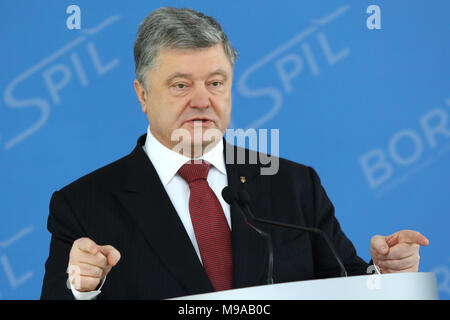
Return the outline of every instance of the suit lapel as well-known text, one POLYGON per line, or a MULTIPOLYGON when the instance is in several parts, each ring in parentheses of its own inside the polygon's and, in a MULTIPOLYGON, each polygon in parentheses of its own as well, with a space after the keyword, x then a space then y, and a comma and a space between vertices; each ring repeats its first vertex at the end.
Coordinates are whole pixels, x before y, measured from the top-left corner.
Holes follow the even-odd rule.
MULTIPOLYGON (((268 252, 266 243, 262 237, 245 223, 241 209, 234 204, 231 208, 232 242, 234 272, 233 276, 234 288, 252 286, 265 284, 267 273, 268 252)), ((259 165, 245 164, 239 164, 236 157, 239 151, 245 150, 226 143, 223 151, 226 153, 233 149, 234 157, 228 159, 225 155, 226 162, 228 185, 237 190, 245 189, 253 200, 251 206, 252 212, 257 216, 266 216, 265 212, 270 209, 270 192, 268 189, 268 184, 263 182, 260 175, 260 169, 259 165)), ((249 158, 247 153, 247 161, 247 163, 249 158)), ((254 225, 256 224, 250 221, 254 225)))
POLYGON ((185 229, 162 184, 156 171, 142 148, 146 135, 139 138, 138 144, 130 156, 127 181, 122 190, 117 191, 116 195, 128 212, 134 221, 138 224, 148 243, 154 250, 172 274, 186 290, 187 294, 192 294, 213 291, 213 288, 199 260, 185 229))

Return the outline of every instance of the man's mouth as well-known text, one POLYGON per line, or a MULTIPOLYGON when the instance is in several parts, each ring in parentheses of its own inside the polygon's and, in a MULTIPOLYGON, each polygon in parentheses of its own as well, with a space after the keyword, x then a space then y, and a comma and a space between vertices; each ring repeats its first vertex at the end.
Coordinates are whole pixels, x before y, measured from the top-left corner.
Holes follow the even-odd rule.
POLYGON ((193 118, 186 121, 184 122, 187 124, 193 126, 208 126, 212 124, 213 122, 214 121, 209 118, 204 118, 201 117, 197 118, 193 118))

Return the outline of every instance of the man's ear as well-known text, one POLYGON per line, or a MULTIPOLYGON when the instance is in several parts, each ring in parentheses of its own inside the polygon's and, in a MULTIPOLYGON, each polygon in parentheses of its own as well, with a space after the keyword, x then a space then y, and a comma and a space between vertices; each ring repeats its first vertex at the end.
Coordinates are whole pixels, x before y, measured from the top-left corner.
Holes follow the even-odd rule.
POLYGON ((136 79, 134 81, 134 87, 138 99, 141 104, 142 111, 143 113, 147 113, 148 101, 148 96, 144 86, 136 79))

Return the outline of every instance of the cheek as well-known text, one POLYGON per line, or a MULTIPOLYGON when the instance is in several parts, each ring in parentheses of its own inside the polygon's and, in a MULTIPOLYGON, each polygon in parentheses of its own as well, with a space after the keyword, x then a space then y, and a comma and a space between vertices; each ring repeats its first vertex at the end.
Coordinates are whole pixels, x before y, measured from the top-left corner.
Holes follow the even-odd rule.
POLYGON ((162 111, 164 119, 164 125, 166 126, 166 130, 173 130, 180 127, 185 119, 184 115, 189 104, 187 99, 177 98, 170 98, 165 101, 164 106, 162 111))
POLYGON ((173 99, 168 106, 168 108, 170 108, 171 117, 174 119, 180 119, 184 113, 188 109, 189 103, 189 99, 183 98, 179 98, 177 99, 173 99))
POLYGON ((166 125, 173 119, 177 117, 184 104, 184 99, 176 97, 171 96, 169 92, 165 92, 167 93, 159 95, 158 100, 154 102, 156 103, 155 107, 157 108, 160 115, 166 121, 166 125))
POLYGON ((167 105, 160 101, 154 101, 156 100, 152 101, 152 105, 149 109, 147 114, 149 123, 150 123, 150 126, 156 129, 160 132, 166 131, 165 130, 170 124, 170 113, 166 111, 164 107, 163 106, 167 105))
POLYGON ((226 120, 230 118, 231 111, 232 105, 231 95, 229 95, 220 100, 219 104, 218 105, 218 109, 219 115, 222 120, 226 120))

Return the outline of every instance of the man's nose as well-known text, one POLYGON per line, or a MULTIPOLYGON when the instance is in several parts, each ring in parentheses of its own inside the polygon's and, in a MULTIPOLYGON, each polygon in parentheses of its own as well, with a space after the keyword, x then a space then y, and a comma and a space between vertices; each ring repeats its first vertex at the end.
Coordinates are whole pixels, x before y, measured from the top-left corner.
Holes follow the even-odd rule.
POLYGON ((190 106, 193 108, 201 108, 201 109, 210 107, 210 94, 206 87, 204 85, 200 86, 196 86, 195 91, 194 91, 190 101, 190 106))

